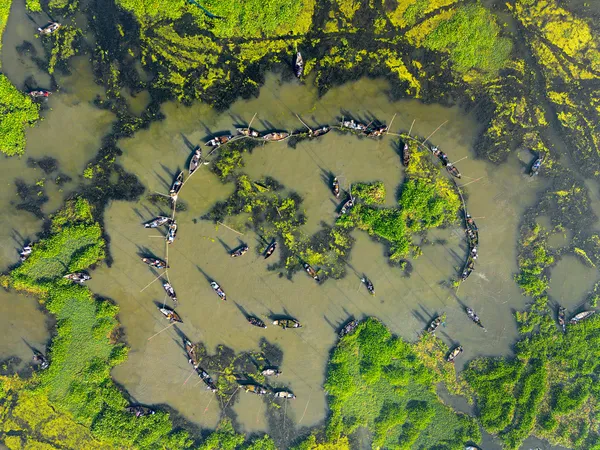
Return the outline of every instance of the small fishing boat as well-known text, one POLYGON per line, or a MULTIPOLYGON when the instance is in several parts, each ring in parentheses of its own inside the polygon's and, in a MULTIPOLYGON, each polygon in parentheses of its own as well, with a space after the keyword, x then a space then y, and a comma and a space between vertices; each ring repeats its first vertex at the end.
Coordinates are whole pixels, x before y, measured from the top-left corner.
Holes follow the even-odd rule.
POLYGON ((267 394, 267 390, 263 387, 259 385, 253 384, 245 384, 247 385, 242 385, 242 386, 247 393, 252 393, 258 395, 263 395, 267 394))
POLYGON ((342 121, 341 126, 341 128, 345 128, 350 129, 356 131, 360 131, 365 132, 367 129, 367 125, 363 124, 364 123, 357 122, 352 119, 350 120, 342 121))
POLYGON ((361 277, 361 282, 363 282, 366 286, 368 290, 371 295, 375 295, 375 292, 373 284, 368 278, 364 277, 362 279, 361 277))
POLYGON ((150 258, 144 257, 143 259, 142 257, 142 261, 151 267, 154 267, 160 269, 164 269, 168 267, 165 261, 155 258, 150 258))
POLYGON ((477 315, 478 314, 475 314, 474 310, 469 307, 466 307, 466 312, 469 318, 475 323, 483 329, 485 330, 485 328, 482 324, 481 321, 477 315))
POLYGON ((53 33, 57 31, 61 26, 61 24, 56 22, 50 22, 45 26, 41 28, 38 28, 38 32, 42 35, 48 35, 53 33))
POLYGON ((275 250, 277 245, 276 241, 273 241, 267 248, 264 254, 264 259, 266 259, 270 257, 273 253, 275 250))
POLYGON ((174 311, 168 308, 164 307, 159 307, 160 312, 172 323, 183 323, 183 322, 178 314, 174 311))
POLYGON ((459 345, 450 352, 446 358, 448 362, 454 362, 454 361, 458 355, 460 355, 463 351, 463 347, 459 345))
POLYGON ((338 198, 339 198, 340 194, 340 185, 338 180, 337 177, 334 177, 332 183, 332 191, 335 197, 338 198))
POLYGON ((338 335, 340 339, 349 334, 353 332, 360 323, 361 322, 355 319, 354 319, 345 324, 344 327, 339 331, 338 335))
POLYGON ((283 329, 292 328, 300 328, 301 324, 297 320, 293 319, 279 319, 273 321, 273 325, 279 326, 283 328, 283 329))
POLYGON ((171 298, 177 305, 177 297, 175 292, 171 284, 167 282, 163 282, 163 287, 169 298, 171 298))
POLYGON ((562 328, 563 332, 566 330, 566 308, 559 306, 558 313, 558 322, 560 327, 562 328))
POLYGON ((239 134, 250 137, 259 138, 261 134, 257 131, 253 129, 249 128, 236 128, 236 130, 239 134))
POLYGON ((156 228, 166 224, 170 222, 172 220, 168 217, 163 216, 159 216, 149 222, 145 223, 144 226, 146 228, 156 228))
POLYGON ((21 262, 25 261, 31 254, 32 252, 32 247, 31 245, 28 245, 24 246, 20 253, 19 252, 21 262))
POLYGON ((138 406, 130 406, 126 408, 126 411, 131 414, 138 418, 141 417, 155 414, 155 411, 147 407, 145 407, 137 405, 138 406))
POLYGON ((459 171, 453 164, 449 163, 446 166, 447 171, 453 176, 459 179, 461 179, 461 175, 459 171))
POLYGON ((439 158, 443 166, 447 166, 451 164, 447 155, 436 147, 435 146, 430 149, 432 151, 433 155, 439 158))
POLYGON ((320 280, 317 273, 315 269, 311 267, 308 263, 304 263, 303 265, 305 270, 315 281, 319 282, 320 280))
POLYGON ((73 273, 65 275, 64 276, 63 278, 76 282, 81 284, 91 279, 91 276, 83 272, 75 272, 77 273, 73 273))
POLYGON ((188 169, 189 175, 187 176, 190 176, 196 171, 199 166, 201 162, 202 156, 202 150, 198 145, 194 151, 194 153, 190 161, 188 169))
POLYGON ((536 159, 531 167, 529 175, 532 177, 538 174, 542 164, 543 160, 541 157, 536 159))
POLYGON ((352 196, 350 196, 350 198, 343 204, 341 209, 340 210, 340 215, 346 214, 354 205, 354 200, 352 196))
POLYGON ((210 284, 213 289, 217 294, 223 301, 226 301, 226 295, 219 285, 219 284, 214 281, 211 281, 210 284))
POLYGON ((278 377, 282 372, 276 368, 270 367, 266 368, 264 368, 261 372, 262 375, 267 377, 272 376, 278 377))
POLYGON ((470 256, 469 258, 462 273, 461 274, 461 281, 466 281, 466 280, 474 270, 474 261, 470 256))
POLYGON ((248 246, 244 244, 231 252, 230 255, 232 257, 239 257, 244 255, 249 249, 249 247, 248 246))
POLYGON ((223 135, 225 136, 221 136, 215 137, 206 142, 205 145, 209 147, 213 147, 216 148, 230 141, 233 137, 233 135, 223 135))
POLYGON ((435 318, 434 318, 432 322, 430 324, 427 330, 427 332, 431 334, 435 333, 435 332, 443 322, 444 319, 443 316, 439 316, 435 318))
POLYGON ((283 390, 282 390, 274 393, 274 396, 278 398, 293 399, 297 398, 296 397, 294 394, 289 391, 283 390))
POLYGON ((213 391, 211 392, 216 392, 217 390, 216 386, 215 386, 214 382, 210 376, 206 371, 199 367, 197 367, 196 370, 198 374, 201 379, 205 384, 207 389, 213 391))
POLYGON ((275 142, 283 140, 289 137, 290 135, 289 133, 285 132, 272 132, 262 136, 262 138, 266 141, 275 142))
POLYGON ((388 131, 388 127, 384 125, 376 127, 375 127, 367 131, 366 134, 369 137, 379 137, 383 135, 383 133, 387 132, 388 131))
POLYGON ((169 225, 168 230, 168 234, 167 232, 166 239, 168 244, 172 244, 174 241, 176 236, 177 230, 177 223, 173 220, 169 225))
POLYGON ((184 339, 184 343, 186 352, 188 357, 188 362, 193 365, 194 368, 197 368, 198 364, 197 355, 195 350, 195 346, 187 339, 184 339))
POLYGON ((184 174, 182 170, 176 178, 170 190, 169 195, 173 198, 177 199, 176 198, 183 185, 183 178, 184 174))
POLYGON ((297 78, 301 78, 303 74, 304 64, 302 56, 300 52, 297 52, 297 53, 294 65, 294 72, 297 78))
POLYGON ((465 450, 480 450, 479 447, 474 446, 470 446, 470 445, 465 447, 465 450))
POLYGON ((247 321, 252 325, 261 328, 267 328, 266 324, 260 319, 256 317, 252 316, 248 317, 247 316, 247 321))
POLYGON ((410 158, 411 156, 409 147, 407 143, 405 143, 403 149, 402 155, 403 161, 403 165, 407 168, 410 162, 410 158))
POLYGON ((50 96, 51 94, 51 92, 46 90, 33 90, 29 92, 28 95, 33 98, 46 98, 50 96))
POLYGON ((576 324, 588 318, 593 315, 597 311, 585 311, 575 315, 569 322, 571 324, 576 324))
POLYGON ((33 359, 34 363, 38 364, 40 365, 40 369, 44 370, 48 368, 49 367, 49 363, 47 359, 41 352, 34 350, 34 354, 33 359))
POLYGON ((329 126, 324 126, 315 130, 311 130, 310 133, 310 137, 314 138, 317 137, 322 136, 328 133, 331 129, 329 126))

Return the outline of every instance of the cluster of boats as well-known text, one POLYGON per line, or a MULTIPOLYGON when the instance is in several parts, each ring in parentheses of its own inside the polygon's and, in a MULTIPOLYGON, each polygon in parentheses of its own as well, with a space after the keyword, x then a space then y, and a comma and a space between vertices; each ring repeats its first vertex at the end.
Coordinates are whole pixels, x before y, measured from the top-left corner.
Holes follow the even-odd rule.
POLYGON ((461 275, 461 281, 465 281, 470 275, 474 270, 475 266, 475 262, 478 256, 477 251, 479 239, 478 232, 478 228, 475 222, 471 216, 467 212, 465 221, 466 231, 469 248, 469 254, 461 275))
POLYGON ((434 156, 438 157, 442 164, 451 175, 459 179, 462 177, 458 169, 450 162, 448 157, 445 153, 441 151, 435 146, 430 148, 434 156))

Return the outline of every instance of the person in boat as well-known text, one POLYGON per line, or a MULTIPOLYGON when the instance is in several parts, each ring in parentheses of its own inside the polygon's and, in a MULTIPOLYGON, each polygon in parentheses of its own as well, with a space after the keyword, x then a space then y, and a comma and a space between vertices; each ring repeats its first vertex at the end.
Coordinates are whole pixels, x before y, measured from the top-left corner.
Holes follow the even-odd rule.
POLYGON ((293 319, 281 319, 277 320, 274 320, 272 324, 277 325, 284 329, 289 328, 298 328, 302 327, 300 323, 297 320, 293 319))
POLYGON ((311 267, 308 263, 304 263, 303 265, 305 270, 314 280, 318 282, 320 281, 317 273, 315 269, 311 267))
POLYGON ((26 245, 22 250, 20 253, 20 259, 21 261, 25 261, 30 255, 32 252, 32 248, 30 245, 26 245))
POLYGON ((44 370, 48 368, 49 364, 47 360, 42 353, 36 351, 33 357, 33 359, 34 363, 39 364, 41 369, 44 370))
POLYGON ((30 91, 29 94, 32 98, 45 98, 49 97, 50 94, 51 96, 51 92, 43 90, 32 90, 34 91, 30 91))
POLYGON ((169 193, 171 197, 176 197, 182 185, 182 180, 178 179, 173 183, 173 185, 169 193))
POLYGON ((250 248, 246 245, 244 245, 239 248, 231 252, 230 256, 232 257, 236 257, 243 256, 249 249, 250 248))
POLYGON ((333 181, 332 182, 332 189, 333 193, 336 198, 339 198, 340 194, 340 186, 337 177, 334 177, 333 181))
POLYGON ((213 281, 209 283, 213 289, 217 294, 223 301, 226 301, 226 295, 219 285, 219 284, 214 281, 213 281))
POLYGON ((167 294, 169 298, 170 298, 174 301, 173 302, 177 303, 177 297, 173 287, 168 282, 164 282, 163 285, 163 287, 167 294))
POLYGON ((61 26, 61 24, 56 22, 52 22, 42 28, 38 28, 38 32, 43 35, 51 34, 57 31, 61 26))
POLYGON ((318 137, 328 133, 329 132, 331 128, 328 126, 324 126, 315 130, 311 130, 309 131, 309 135, 312 137, 318 137))
POLYGON ((351 333, 358 326, 360 322, 358 320, 354 319, 347 323, 338 334, 339 338, 341 338, 351 333))
POLYGON ((278 377, 282 372, 276 368, 264 368, 261 372, 262 375, 265 376, 273 376, 278 377))
POLYGON ((475 246, 473 246, 470 252, 470 255, 473 260, 476 260, 477 258, 477 247, 475 246))
POLYGON ((354 200, 351 195, 350 199, 347 200, 342 207, 340 211, 341 216, 342 215, 349 211, 354 205, 354 200))
POLYGON ((296 397, 293 393, 283 390, 285 391, 279 391, 274 394, 275 397, 289 399, 296 399, 296 397))
POLYGON ((269 246, 266 251, 264 257, 266 259, 270 257, 272 255, 276 248, 277 243, 275 242, 277 241, 273 241, 273 243, 269 245, 269 246))
POLYGON ((364 277, 361 280, 366 286, 368 290, 371 295, 375 295, 375 292, 373 284, 368 278, 364 277))
POLYGON ((176 236, 177 229, 177 225, 175 221, 172 221, 169 227, 166 239, 169 245, 173 243, 176 236))
POLYGON ((267 327, 265 323, 263 321, 256 317, 251 316, 247 318, 247 319, 250 324, 257 327, 266 329, 267 327))

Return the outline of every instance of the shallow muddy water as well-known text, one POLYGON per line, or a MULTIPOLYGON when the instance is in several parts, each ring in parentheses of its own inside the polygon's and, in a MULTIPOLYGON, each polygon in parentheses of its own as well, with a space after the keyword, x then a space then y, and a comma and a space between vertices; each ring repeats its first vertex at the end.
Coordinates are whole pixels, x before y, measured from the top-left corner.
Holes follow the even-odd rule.
MULTIPOLYGON (((412 135, 426 136, 446 121, 430 140, 444 150, 463 172, 468 207, 480 229, 480 256, 476 271, 456 292, 445 287, 463 265, 467 248, 461 225, 430 232, 421 257, 413 261, 414 270, 410 279, 386 262, 385 247, 356 230, 347 278, 318 285, 301 272, 290 281, 267 269, 266 264, 254 251, 259 239, 253 235, 240 236, 222 226, 198 220, 216 201, 224 199, 234 190, 231 184, 224 185, 205 168, 201 168, 185 186, 180 197, 189 209, 177 214, 179 230, 176 242, 169 249, 169 277, 181 302, 177 309, 185 322, 179 327, 191 340, 204 342, 211 353, 221 344, 240 352, 258 350, 261 337, 283 349, 282 375, 271 384, 276 387, 288 386, 299 398, 287 405, 288 426, 318 424, 326 416, 326 400, 322 389, 329 352, 336 340, 336 329, 350 317, 377 316, 397 334, 413 341, 435 314, 446 313, 448 317, 440 335, 449 345, 460 343, 465 347, 465 362, 478 355, 507 355, 517 336, 513 313, 527 303, 515 285, 517 229, 521 212, 535 201, 535 195, 545 184, 542 178, 529 179, 517 157, 498 167, 475 159, 471 146, 478 124, 461 110, 411 101, 389 102, 386 82, 363 80, 335 89, 319 99, 312 87, 295 83, 283 84, 272 74, 257 99, 237 102, 222 115, 201 104, 188 108, 169 103, 162 107, 167 119, 119 143, 124 152, 121 163, 147 186, 148 192, 167 192, 174 175, 186 165, 192 147, 213 133, 233 129, 232 123, 246 123, 259 111, 252 127, 294 129, 302 126, 293 114, 298 113, 310 126, 334 122, 349 111, 358 117, 375 117, 388 123, 394 115, 393 131, 407 131, 415 119, 412 135), (304 323, 302 330, 258 329, 248 326, 241 311, 263 317, 287 313, 304 323), (244 258, 230 259, 225 248, 238 245, 241 237, 252 249, 244 258), (466 305, 475 308, 487 328, 487 334, 471 323, 463 311, 466 305), (219 301, 206 280, 215 278, 227 292, 228 302, 219 301), (370 296, 359 280, 363 272, 373 280, 378 295, 370 296)), ((210 428, 219 418, 219 406, 195 379, 185 381, 191 373, 177 333, 171 328, 152 337, 167 325, 154 305, 164 301, 164 291, 152 272, 139 261, 138 253, 148 251, 164 258, 166 246, 160 232, 145 229, 140 225, 161 210, 143 200, 138 203, 113 202, 106 211, 106 224, 115 265, 96 269, 90 285, 93 291, 115 299, 122 308, 119 316, 132 351, 127 362, 112 371, 115 378, 141 403, 168 403, 188 420, 210 428)), ((308 220, 304 230, 311 234, 319 229, 321 220, 331 224, 335 218, 335 202, 322 178, 323 171, 335 172, 344 187, 356 181, 384 181, 388 195, 388 204, 393 204, 404 173, 391 136, 378 141, 331 133, 317 141, 302 142, 293 150, 283 143, 265 145, 245 156, 245 171, 254 179, 270 175, 302 196, 308 220)), ((260 398, 243 394, 234 409, 245 432, 269 429, 260 398)), ((231 218, 226 225, 242 230, 242 218, 231 218)))

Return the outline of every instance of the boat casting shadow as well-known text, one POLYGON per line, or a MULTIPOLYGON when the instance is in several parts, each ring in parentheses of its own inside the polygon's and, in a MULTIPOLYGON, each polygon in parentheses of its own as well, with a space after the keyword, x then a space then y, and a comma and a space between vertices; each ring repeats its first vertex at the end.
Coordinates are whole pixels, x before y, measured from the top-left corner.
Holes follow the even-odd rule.
POLYGON ((196 264, 196 269, 204 276, 208 283, 215 281, 215 280, 208 275, 204 270, 197 265, 196 264))

